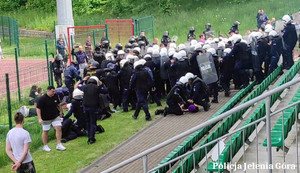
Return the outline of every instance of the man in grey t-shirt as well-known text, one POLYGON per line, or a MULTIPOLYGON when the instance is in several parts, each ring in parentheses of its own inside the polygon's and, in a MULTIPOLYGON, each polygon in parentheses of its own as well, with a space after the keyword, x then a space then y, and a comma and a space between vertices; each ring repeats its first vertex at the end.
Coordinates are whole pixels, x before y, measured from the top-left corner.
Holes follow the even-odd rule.
POLYGON ((6 140, 6 152, 8 156, 14 163, 13 167, 12 165, 12 170, 14 171, 21 172, 36 173, 34 165, 29 149, 29 145, 31 142, 31 138, 29 132, 24 129, 23 128, 24 116, 19 112, 14 116, 15 124, 16 122, 16 127, 10 130, 7 135, 6 140))

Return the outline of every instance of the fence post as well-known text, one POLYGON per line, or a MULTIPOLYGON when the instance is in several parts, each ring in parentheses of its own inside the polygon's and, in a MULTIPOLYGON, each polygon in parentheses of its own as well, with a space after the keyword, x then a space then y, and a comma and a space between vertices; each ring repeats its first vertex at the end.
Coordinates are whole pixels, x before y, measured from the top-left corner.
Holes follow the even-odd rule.
MULTIPOLYGON (((71 35, 71 43, 69 43, 71 47, 71 50, 69 50, 70 52, 70 54, 73 48, 74 48, 73 41, 73 35, 71 35)), ((74 55, 70 55, 72 56, 72 60, 74 60, 74 55)))
POLYGON ((51 61, 49 61, 50 67, 50 76, 51 84, 49 85, 54 86, 53 77, 53 70, 52 65, 53 65, 51 61))
POLYGON ((105 28, 106 40, 110 41, 109 40, 109 37, 108 28, 107 24, 105 24, 105 28))
POLYGON ((93 29, 93 38, 94 48, 96 43, 95 38, 95 31, 93 29))
POLYGON ((8 73, 5 74, 6 80, 6 84, 7 98, 7 102, 8 114, 9 124, 9 128, 12 129, 12 120, 11 105, 10 95, 9 82, 9 77, 8 73))
POLYGON ((4 31, 5 33, 4 28, 4 16, 1 16, 1 22, 2 28, 2 32, 3 42, 5 38, 5 34, 4 31))
POLYGON ((11 40, 12 42, 11 37, 11 24, 9 16, 8 18, 8 27, 9 35, 10 47, 11 45, 11 40))
POLYGON ((49 60, 48 53, 47 40, 45 40, 45 48, 46 56, 47 66, 48 80, 48 84, 51 85, 51 84, 50 81, 51 83, 50 78, 49 66, 49 62, 48 58, 49 60))
POLYGON ((15 48, 15 56, 16 70, 17 79, 18 93, 18 97, 20 103, 21 101, 21 94, 20 85, 19 74, 18 59, 18 55, 17 48, 15 48))
POLYGON ((19 22, 15 21, 16 23, 15 22, 16 27, 15 32, 16 42, 16 46, 18 51, 18 55, 20 56, 20 52, 19 43, 19 36, 18 23, 19 22))
POLYGON ((152 36, 153 38, 152 39, 154 40, 154 16, 152 16, 152 36))
POLYGON ((56 34, 56 29, 55 25, 56 27, 56 22, 54 21, 53 20, 54 24, 54 46, 56 49, 56 39, 57 41, 56 34))

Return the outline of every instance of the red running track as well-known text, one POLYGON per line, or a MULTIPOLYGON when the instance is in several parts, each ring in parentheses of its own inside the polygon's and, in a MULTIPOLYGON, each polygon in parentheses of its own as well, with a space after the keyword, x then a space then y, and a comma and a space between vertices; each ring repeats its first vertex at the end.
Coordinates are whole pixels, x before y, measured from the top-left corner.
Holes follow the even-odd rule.
MULTIPOLYGON (((46 60, 38 59, 32 59, 28 60, 18 60, 19 70, 20 88, 23 89, 23 88, 27 88, 35 84, 48 80, 48 78, 47 65, 46 60)), ((1 60, 0 63, 0 95, 2 95, 6 93, 6 86, 5 73, 9 74, 10 93, 11 92, 17 91, 18 87, 17 86, 17 82, 16 67, 15 60, 1 60)))

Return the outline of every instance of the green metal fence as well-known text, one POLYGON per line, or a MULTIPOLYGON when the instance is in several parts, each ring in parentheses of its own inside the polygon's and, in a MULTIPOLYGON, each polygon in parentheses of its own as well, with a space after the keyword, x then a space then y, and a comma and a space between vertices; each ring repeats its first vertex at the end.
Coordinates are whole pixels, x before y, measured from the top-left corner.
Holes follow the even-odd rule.
POLYGON ((133 34, 138 35, 139 35, 141 31, 145 31, 146 35, 146 36, 149 40, 150 38, 154 39, 154 17, 152 16, 149 16, 141 18, 133 19, 134 21, 134 25, 135 33, 133 34))
POLYGON ((1 26, 0 31, 2 42, 11 46, 14 45, 16 45, 17 49, 19 46, 19 38, 18 23, 15 19, 5 16, 0 16, 0 24, 1 26))

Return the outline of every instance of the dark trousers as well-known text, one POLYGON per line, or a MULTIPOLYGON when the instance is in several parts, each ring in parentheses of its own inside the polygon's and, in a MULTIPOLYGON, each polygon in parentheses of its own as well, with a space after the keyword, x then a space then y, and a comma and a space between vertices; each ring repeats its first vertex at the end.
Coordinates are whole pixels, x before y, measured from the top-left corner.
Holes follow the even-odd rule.
POLYGON ((173 87, 176 83, 177 82, 177 78, 169 78, 170 86, 170 88, 174 88, 173 87))
POLYGON ((229 92, 230 90, 230 81, 232 78, 232 73, 223 73, 221 74, 220 83, 221 85, 225 91, 225 92, 229 92))
POLYGON ((67 101, 68 102, 70 102, 72 100, 72 96, 74 89, 74 85, 75 83, 73 79, 69 78, 65 78, 65 84, 69 91, 69 95, 67 101))
POLYGON ((62 78, 61 74, 54 74, 54 77, 57 84, 57 87, 61 87, 62 85, 62 78))
POLYGON ((278 66, 279 57, 273 56, 272 56, 270 60, 270 63, 268 73, 271 74, 278 66))
POLYGON ((262 71, 262 65, 263 61, 262 58, 261 58, 258 56, 253 56, 253 66, 254 74, 258 83, 261 83, 264 79, 264 75, 262 71))
POLYGON ((91 140, 95 140, 95 133, 97 124, 97 120, 98 108, 92 107, 85 107, 84 109, 86 117, 86 125, 88 132, 88 138, 91 140))
POLYGON ((124 111, 128 111, 129 102, 130 104, 131 102, 132 109, 135 109, 136 105, 135 99, 136 101, 135 94, 133 91, 126 88, 124 88, 122 94, 122 103, 123 109, 124 111))
POLYGON ((146 91, 147 92, 137 90, 136 93, 137 99, 136 110, 134 116, 137 117, 138 117, 140 110, 143 109, 146 115, 146 117, 149 117, 150 116, 147 100, 148 92, 146 91))
POLYGON ((157 91, 154 91, 150 90, 150 96, 151 100, 157 104, 157 106, 161 106, 161 103, 157 95, 157 91))
POLYGON ((184 115, 183 114, 183 112, 180 107, 178 103, 168 100, 166 102, 168 106, 167 110, 167 114, 184 115))
POLYGON ((293 49, 289 48, 288 47, 285 51, 284 49, 282 54, 283 56, 283 68, 288 70, 289 69, 293 66, 294 63, 293 58, 293 49))
POLYGON ((218 97, 218 84, 219 83, 215 82, 213 83, 212 83, 208 85, 210 90, 210 94, 213 95, 213 96, 216 100, 218 97))
POLYGON ((111 100, 113 104, 113 107, 116 108, 117 108, 118 105, 120 105, 120 93, 118 89, 110 89, 109 92, 109 94, 112 100, 111 100))

